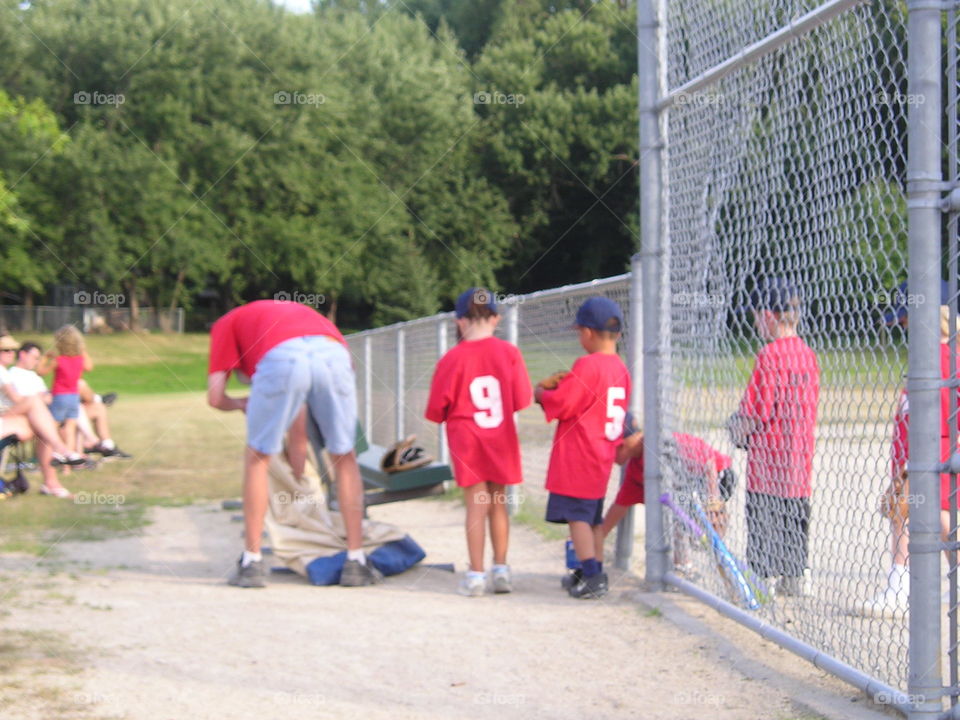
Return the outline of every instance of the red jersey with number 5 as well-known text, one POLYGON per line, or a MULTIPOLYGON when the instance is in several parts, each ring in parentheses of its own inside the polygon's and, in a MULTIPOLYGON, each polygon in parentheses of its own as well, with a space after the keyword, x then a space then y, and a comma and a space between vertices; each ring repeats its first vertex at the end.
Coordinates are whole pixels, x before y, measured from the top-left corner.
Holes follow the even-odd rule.
POLYGON ((742 415, 752 420, 757 430, 749 437, 746 477, 747 490, 787 498, 810 497, 812 488, 811 482, 820 379, 820 371, 815 353, 800 337, 792 336, 775 339, 759 351, 749 383, 738 409, 742 415))
POLYGON ((485 481, 503 484, 517 484, 523 481, 519 441, 513 413, 531 405, 532 388, 521 353, 514 345, 495 337, 481 340, 462 341, 444 355, 437 364, 432 381, 425 417, 433 422, 446 423, 447 438, 456 481, 461 488, 485 481))
POLYGON ((605 353, 592 353, 578 358, 556 389, 542 392, 541 402, 548 422, 558 418, 545 486, 549 492, 584 499, 597 499, 605 496, 618 445, 622 443, 623 426, 631 387, 629 373, 619 356, 605 353))

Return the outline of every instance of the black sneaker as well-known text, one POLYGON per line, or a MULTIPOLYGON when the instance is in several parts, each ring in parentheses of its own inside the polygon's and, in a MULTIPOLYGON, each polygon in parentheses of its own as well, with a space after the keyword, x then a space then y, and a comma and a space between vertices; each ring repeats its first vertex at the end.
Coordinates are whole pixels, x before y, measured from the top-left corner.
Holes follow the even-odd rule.
POLYGON ((340 585, 347 587, 354 587, 370 585, 378 583, 383 579, 383 575, 368 562, 364 564, 356 560, 346 560, 341 573, 340 585))
POLYGON ((242 555, 235 569, 228 579, 228 584, 239 587, 246 588, 262 588, 266 586, 266 577, 262 561, 254 561, 245 566, 242 565, 242 555))
POLYGON ((580 582, 582 578, 582 569, 578 568, 563 577, 561 580, 561 586, 564 590, 568 590, 572 587, 580 582))
POLYGON ((108 458, 113 457, 121 459, 130 459, 132 456, 124 452, 115 446, 110 448, 106 447, 99 443, 91 452, 99 453, 104 458, 108 458))
POLYGON ((112 393, 107 393, 101 396, 101 400, 104 405, 108 407, 112 405, 116 400, 118 396, 116 392, 110 392, 112 393))
POLYGON ((571 586, 568 591, 571 597, 582 599, 597 599, 607 594, 608 590, 608 581, 606 573, 602 572, 589 578, 582 577, 579 582, 571 586))

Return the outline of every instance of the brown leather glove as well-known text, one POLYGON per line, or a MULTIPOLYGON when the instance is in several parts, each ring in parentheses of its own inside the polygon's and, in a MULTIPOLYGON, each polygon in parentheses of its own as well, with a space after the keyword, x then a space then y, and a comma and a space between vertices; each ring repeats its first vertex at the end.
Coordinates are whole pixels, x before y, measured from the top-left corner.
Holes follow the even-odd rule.
POLYGON ((879 510, 882 514, 892 521, 905 522, 909 515, 909 480, 906 467, 902 467, 897 476, 892 479, 890 484, 881 497, 879 510))
POLYGON ((568 374, 568 371, 556 371, 549 376, 541 380, 536 385, 546 390, 552 390, 556 388, 564 377, 568 374))

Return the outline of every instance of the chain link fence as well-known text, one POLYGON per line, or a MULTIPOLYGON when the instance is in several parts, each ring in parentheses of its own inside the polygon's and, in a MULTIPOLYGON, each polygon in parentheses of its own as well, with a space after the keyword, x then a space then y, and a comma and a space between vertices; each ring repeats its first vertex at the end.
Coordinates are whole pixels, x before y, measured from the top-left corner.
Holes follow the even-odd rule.
MULTIPOLYGON (((125 331, 133 329, 133 320, 130 308, 120 307, 50 306, 8 306, 0 306, 0 330, 4 333, 54 333, 60 326, 72 324, 86 333, 125 331)), ((176 308, 172 310, 143 307, 138 311, 138 324, 140 329, 182 333, 184 329, 185 314, 183 308, 176 308)))
POLYGON ((864 689, 876 702, 892 705, 912 717, 938 716, 945 695, 957 702, 957 608, 950 610, 949 637, 941 637, 940 573, 949 570, 939 541, 939 475, 957 434, 952 429, 940 464, 931 462, 940 412, 937 346, 939 305, 956 306, 956 214, 949 219, 950 248, 939 248, 941 194, 957 181, 957 27, 954 3, 772 0, 724 2, 677 0, 664 4, 644 0, 640 6, 641 144, 641 174, 663 182, 642 184, 641 213, 654 216, 642 238, 656 287, 645 288, 648 316, 659 340, 645 388, 656 395, 653 436, 659 439, 653 481, 670 494, 680 512, 648 510, 648 525, 662 532, 661 556, 652 577, 687 591, 864 689), (726 525, 719 550, 700 511, 711 494, 700 464, 692 472, 677 433, 705 440, 739 480, 726 504, 726 525), (909 522, 886 499, 889 487, 906 475, 907 435, 910 439, 910 481, 902 495, 909 522), (947 133, 940 139, 942 55, 947 56, 947 133), (948 155, 952 184, 939 184, 938 158, 948 155))

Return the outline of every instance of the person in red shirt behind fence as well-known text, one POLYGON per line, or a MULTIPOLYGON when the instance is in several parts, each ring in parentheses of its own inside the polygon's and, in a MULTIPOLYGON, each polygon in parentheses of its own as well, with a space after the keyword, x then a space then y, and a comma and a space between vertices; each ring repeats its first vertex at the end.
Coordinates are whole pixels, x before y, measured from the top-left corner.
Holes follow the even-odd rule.
POLYGON ((754 299, 754 318, 758 333, 767 343, 758 353, 748 385, 730 425, 734 444, 747 450, 746 485, 747 557, 750 568, 783 595, 803 595, 808 561, 808 535, 811 509, 812 467, 820 383, 820 371, 816 354, 797 333, 801 305, 797 291, 785 278, 768 278, 760 283, 754 299))

